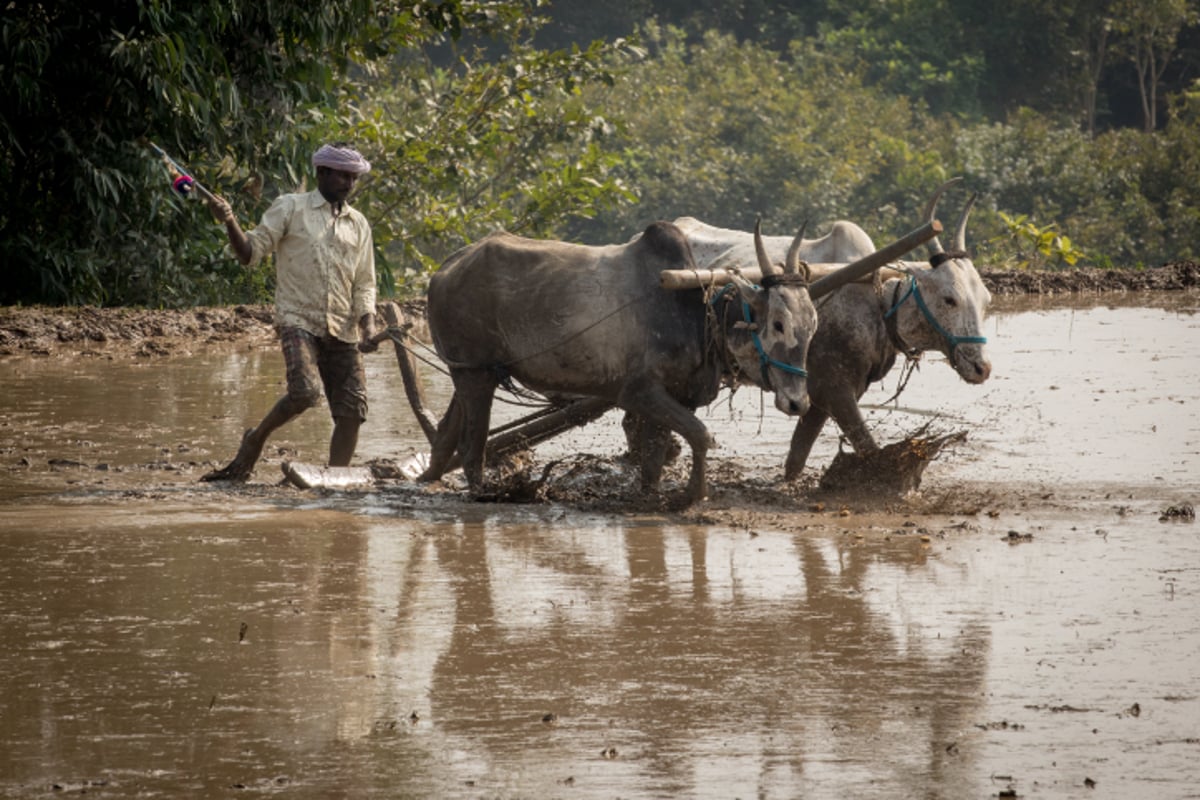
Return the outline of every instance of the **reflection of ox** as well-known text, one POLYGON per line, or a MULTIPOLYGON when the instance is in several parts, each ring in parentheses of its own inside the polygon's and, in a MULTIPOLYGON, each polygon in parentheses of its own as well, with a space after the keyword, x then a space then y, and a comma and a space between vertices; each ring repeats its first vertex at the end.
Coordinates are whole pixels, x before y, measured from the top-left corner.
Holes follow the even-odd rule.
MULTIPOLYGON (((735 291, 721 292, 710 304, 700 290, 668 291, 658 285, 661 270, 696 268, 687 241, 675 224, 655 223, 630 243, 598 247, 526 239, 505 233, 493 234, 451 255, 429 281, 428 323, 437 354, 448 364, 455 392, 435 438, 425 480, 440 478, 458 450, 472 492, 480 491, 492 398, 497 387, 511 378, 540 393, 600 397, 648 421, 651 429, 677 432, 689 443, 693 456, 686 500, 695 502, 706 495, 705 456, 714 441, 694 410, 714 400, 724 379, 745 379, 774 392, 776 408, 792 416, 808 410, 805 364, 817 317, 808 292, 807 276, 794 252, 781 270, 763 257, 761 286, 738 278, 735 291)), ((658 486, 666 446, 643 448, 642 479, 645 489, 658 486)))
MULTIPOLYGON (((981 334, 983 318, 991 298, 965 248, 966 221, 976 197, 970 197, 957 222, 953 249, 945 251, 936 238, 929 242, 930 263, 900 262, 880 289, 861 283, 848 284, 819 304, 819 327, 809 350, 811 408, 797 424, 786 461, 785 476, 790 480, 800 476, 814 442, 831 415, 856 452, 867 453, 878 449, 856 402, 871 383, 882 379, 892 367, 899 352, 913 358, 926 350, 941 351, 964 381, 980 384, 989 377, 991 366, 984 351, 985 338, 981 334)), ((709 226, 691 217, 675 220, 687 236, 699 267, 716 269, 745 264, 751 234, 709 226)), ((839 220, 824 237, 803 242, 799 257, 812 264, 852 262, 875 249, 870 237, 856 224, 839 220)), ((769 258, 778 259, 791 242, 774 237, 762 237, 769 258)), ((931 221, 941 195, 957 178, 940 187, 929 201, 924 215, 931 221)))

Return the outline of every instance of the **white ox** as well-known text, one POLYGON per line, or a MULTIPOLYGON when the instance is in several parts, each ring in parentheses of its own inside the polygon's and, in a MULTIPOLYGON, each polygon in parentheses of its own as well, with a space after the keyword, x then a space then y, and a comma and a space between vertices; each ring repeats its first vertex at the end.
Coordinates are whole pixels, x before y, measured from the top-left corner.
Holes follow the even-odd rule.
MULTIPOLYGON (((925 351, 940 351, 963 380, 977 384, 986 381, 991 371, 981 327, 991 297, 965 248, 966 222, 977 195, 971 195, 956 224, 953 248, 946 252, 936 238, 929 242, 930 262, 902 261, 883 271, 887 277, 881 284, 851 283, 832 293, 818 305, 818 327, 808 354, 810 409, 796 425, 785 464, 785 479, 798 478, 826 421, 832 417, 857 453, 867 453, 878 449, 857 404, 870 383, 881 380, 892 368, 899 353, 914 359, 925 351)), ((689 216, 674 221, 687 237, 697 266, 702 269, 734 268, 756 263, 752 233, 714 227, 689 216)), ((838 220, 824 237, 801 242, 800 258, 811 264, 847 264, 875 251, 874 243, 861 227, 851 222, 838 220)), ((767 236, 762 239, 770 260, 782 262, 792 242, 791 238, 767 236)), ((931 221, 940 196, 957 178, 941 186, 930 199, 924 214, 931 221)))

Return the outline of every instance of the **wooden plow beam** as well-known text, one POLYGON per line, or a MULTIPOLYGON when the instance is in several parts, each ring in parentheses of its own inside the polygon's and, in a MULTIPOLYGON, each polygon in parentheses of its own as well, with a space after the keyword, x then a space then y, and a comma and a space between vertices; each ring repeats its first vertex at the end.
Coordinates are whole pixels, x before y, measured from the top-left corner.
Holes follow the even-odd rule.
POLYGON ((437 427, 436 417, 426 408, 422 389, 417 371, 416 359, 409 345, 412 324, 405 320, 402 310, 394 302, 386 302, 377 305, 377 311, 385 322, 387 327, 373 337, 373 342, 380 343, 386 339, 392 339, 406 396, 417 420, 428 442, 432 443, 437 427))
MULTIPOLYGON (((553 438, 572 429, 593 422, 615 406, 609 401, 592 397, 580 397, 539 411, 491 430, 485 449, 487 465, 493 466, 510 453, 517 452, 553 438)), ((447 472, 461 467, 460 455, 456 453, 451 459, 447 472)))

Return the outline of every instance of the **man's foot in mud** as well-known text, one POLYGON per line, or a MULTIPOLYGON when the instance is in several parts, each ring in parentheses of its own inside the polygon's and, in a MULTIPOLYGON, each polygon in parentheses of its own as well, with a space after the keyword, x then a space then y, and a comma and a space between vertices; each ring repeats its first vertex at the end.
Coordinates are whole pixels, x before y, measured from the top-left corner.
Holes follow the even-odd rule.
POLYGON ((247 482, 261 453, 262 445, 254 441, 252 435, 255 429, 246 429, 238 453, 230 463, 224 467, 210 472, 202 476, 200 480, 204 482, 224 481, 233 482, 247 482))

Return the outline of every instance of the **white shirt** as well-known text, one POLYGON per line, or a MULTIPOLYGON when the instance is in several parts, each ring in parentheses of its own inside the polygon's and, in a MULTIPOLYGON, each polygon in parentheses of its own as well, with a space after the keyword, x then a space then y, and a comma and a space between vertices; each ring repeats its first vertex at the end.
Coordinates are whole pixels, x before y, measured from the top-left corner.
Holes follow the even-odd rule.
POLYGON ((276 257, 276 320, 278 325, 299 327, 318 336, 328 334, 347 342, 358 342, 357 322, 363 315, 375 313, 376 289, 372 234, 366 217, 346 204, 335 218, 332 206, 318 190, 305 193, 286 194, 276 199, 264 214, 258 226, 246 233, 253 247, 249 266, 256 265, 273 252, 276 257))

